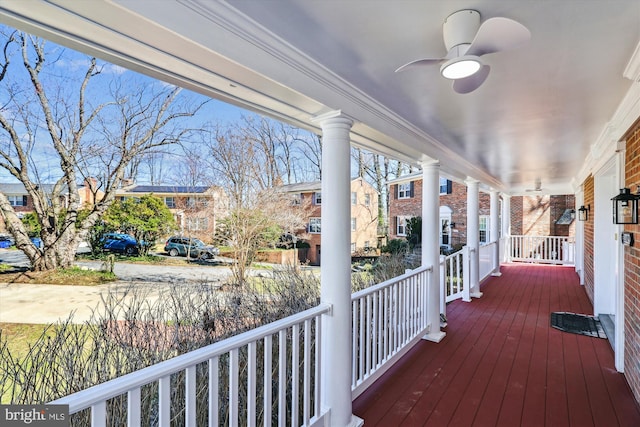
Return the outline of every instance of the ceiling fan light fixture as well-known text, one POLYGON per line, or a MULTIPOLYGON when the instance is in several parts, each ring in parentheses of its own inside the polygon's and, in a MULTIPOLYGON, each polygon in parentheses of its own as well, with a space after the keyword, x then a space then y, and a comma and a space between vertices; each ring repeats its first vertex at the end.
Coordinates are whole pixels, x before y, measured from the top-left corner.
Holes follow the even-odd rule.
POLYGON ((443 77, 453 80, 469 77, 479 71, 483 65, 479 57, 471 55, 465 55, 456 58, 450 59, 442 65, 440 71, 443 77))

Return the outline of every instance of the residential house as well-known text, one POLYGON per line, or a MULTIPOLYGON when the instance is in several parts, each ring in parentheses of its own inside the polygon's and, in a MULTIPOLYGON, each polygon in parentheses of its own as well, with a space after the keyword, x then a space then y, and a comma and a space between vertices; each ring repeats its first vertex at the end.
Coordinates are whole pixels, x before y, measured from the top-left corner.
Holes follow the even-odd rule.
POLYGON ((116 191, 116 198, 123 200, 130 198, 138 198, 144 195, 153 195, 162 199, 172 213, 179 227, 179 233, 199 238, 209 243, 212 239, 217 221, 228 214, 228 197, 221 187, 213 186, 189 186, 167 185, 148 185, 130 184, 124 186, 116 191))
MULTIPOLYGON (((439 189, 440 210, 439 243, 441 247, 452 248, 457 248, 465 244, 467 237, 466 219, 467 193, 465 185, 441 177, 439 189)), ((421 216, 422 208, 422 172, 400 177, 388 182, 389 205, 388 210, 389 214, 389 239, 405 238, 407 234, 407 222, 411 217, 421 216)), ((489 202, 489 194, 481 193, 479 197, 479 212, 480 216, 479 227, 481 243, 486 243, 490 241, 489 202)))
MULTIPOLYGON (((351 241, 351 252, 352 256, 360 254, 369 254, 377 250, 378 200, 378 193, 372 185, 362 178, 351 179, 350 205, 351 215, 350 219, 351 241)), ((320 265, 321 259, 321 210, 322 204, 321 181, 285 185, 281 187, 282 191, 291 194, 294 206, 310 202, 311 209, 307 222, 306 230, 308 237, 306 241, 310 247, 306 250, 302 249, 299 253, 300 260, 315 265, 320 265)))
MULTIPOLYGON (((0 183, 0 193, 3 193, 8 199, 10 204, 13 208, 17 215, 20 219, 24 214, 30 213, 34 211, 33 199, 27 192, 23 184, 21 183, 0 183)), ((53 185, 51 184, 41 184, 40 187, 46 194, 51 192, 53 185)), ((0 216, 0 232, 7 231, 3 220, 0 216)), ((61 197, 66 199, 66 195, 61 197)), ((62 202, 66 204, 66 200, 62 202)))
MULTIPOLYGON (((511 235, 536 236, 575 236, 575 197, 571 195, 531 195, 531 196, 510 196, 511 210, 511 235)), ((440 177, 440 215, 439 242, 441 247, 458 248, 467 242, 467 185, 440 177)), ((408 175, 389 181, 389 238, 403 238, 407 236, 406 224, 411 217, 421 216, 422 206, 422 172, 408 175)), ((482 191, 479 195, 479 240, 482 245, 493 240, 490 220, 490 195, 482 191)), ((500 233, 500 228, 494 232, 500 233)))

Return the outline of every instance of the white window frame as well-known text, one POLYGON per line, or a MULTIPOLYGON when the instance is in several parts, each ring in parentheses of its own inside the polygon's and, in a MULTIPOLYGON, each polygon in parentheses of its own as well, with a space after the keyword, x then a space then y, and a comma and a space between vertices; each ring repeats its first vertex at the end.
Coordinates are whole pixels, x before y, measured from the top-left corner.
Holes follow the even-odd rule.
POLYGON ((364 202, 365 206, 370 206, 371 202, 371 194, 369 193, 365 193, 364 196, 364 202))
POLYGON ((313 217, 309 219, 309 233, 316 234, 320 234, 321 232, 321 218, 319 217, 313 217))
POLYGON ((357 205, 357 192, 351 192, 351 205, 353 206, 357 205))
POLYGON ((356 245, 356 243, 352 242, 351 245, 351 253, 355 253, 357 248, 356 245))
POLYGON ((487 215, 481 215, 479 218, 479 242, 482 244, 486 244, 490 242, 490 217, 487 215), (482 237, 484 232, 484 240, 482 237))
POLYGON ((176 208, 175 197, 171 196, 168 196, 164 198, 165 205, 169 208, 176 208))
POLYGON ((407 222, 413 217, 411 216, 397 216, 396 219, 396 235, 399 236, 406 236, 407 234, 407 222))
POLYGON ((23 195, 8 195, 7 197, 11 206, 22 206, 20 207, 26 206, 23 195))
POLYGON ((448 186, 448 180, 445 178, 440 177, 439 180, 439 194, 441 195, 445 195, 450 193, 447 192, 448 186), (444 192, 443 190, 444 188, 444 192))
POLYGON ((315 192, 314 195, 314 204, 317 205, 321 205, 322 199, 321 192, 315 192))
POLYGON ((353 232, 357 231, 357 221, 355 217, 351 217, 351 231, 353 232))
POLYGON ((296 194, 292 194, 292 199, 291 204, 295 206, 300 206, 302 203, 302 195, 299 193, 294 193, 296 194))
POLYGON ((411 196, 411 182, 406 182, 408 183, 399 183, 398 186, 398 190, 397 195, 398 193, 398 199, 409 199, 411 196))

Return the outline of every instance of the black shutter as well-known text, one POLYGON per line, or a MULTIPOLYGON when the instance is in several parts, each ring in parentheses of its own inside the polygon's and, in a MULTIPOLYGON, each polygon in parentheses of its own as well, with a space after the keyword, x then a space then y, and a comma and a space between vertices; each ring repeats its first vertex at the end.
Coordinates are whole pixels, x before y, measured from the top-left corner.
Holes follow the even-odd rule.
POLYGON ((393 218, 393 226, 394 228, 392 233, 390 234, 396 235, 398 230, 398 218, 399 217, 395 216, 393 218))
POLYGON ((446 194, 452 194, 452 182, 451 180, 447 180, 447 187, 446 194))
POLYGON ((23 206, 25 206, 25 208, 28 204, 28 197, 27 195, 23 195, 23 206))
POLYGON ((414 197, 414 181, 411 181, 410 184, 410 192, 409 197, 412 198, 414 197))
POLYGON ((393 186, 396 189, 392 192, 395 194, 395 199, 399 199, 399 188, 400 188, 399 184, 397 184, 393 186))

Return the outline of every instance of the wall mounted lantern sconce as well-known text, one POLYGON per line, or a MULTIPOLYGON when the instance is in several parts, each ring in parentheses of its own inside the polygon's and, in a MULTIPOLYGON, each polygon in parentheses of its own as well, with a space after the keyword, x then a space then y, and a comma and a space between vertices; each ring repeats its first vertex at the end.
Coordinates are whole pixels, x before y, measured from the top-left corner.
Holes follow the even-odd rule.
POLYGON ((621 188, 619 194, 612 198, 613 204, 613 220, 614 224, 638 224, 638 214, 637 210, 638 206, 638 196, 631 193, 629 188, 621 188))
POLYGON ((590 203, 586 208, 583 204, 578 210, 578 220, 581 221, 587 221, 588 219, 588 214, 590 210, 590 203))

